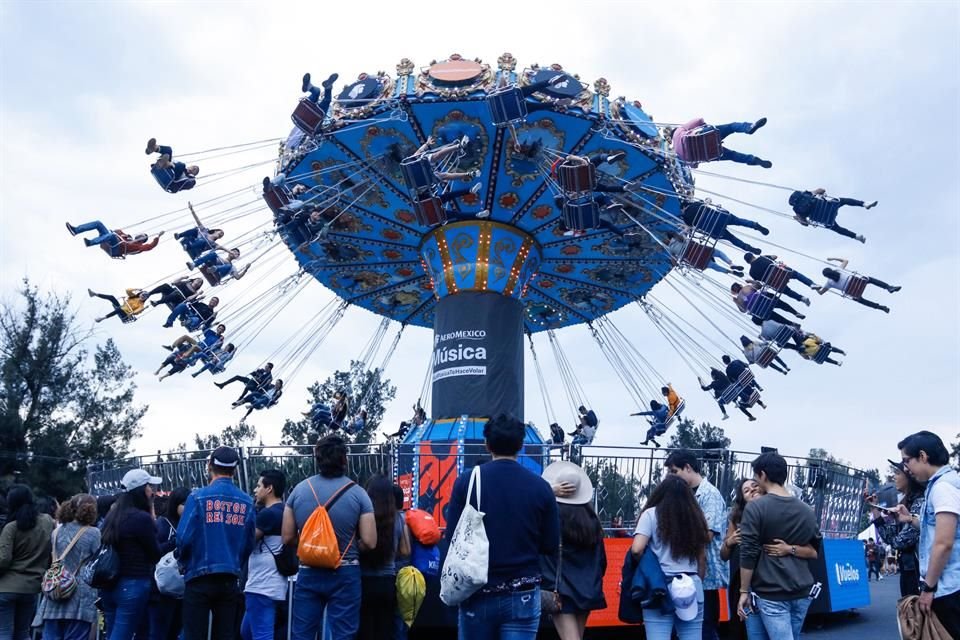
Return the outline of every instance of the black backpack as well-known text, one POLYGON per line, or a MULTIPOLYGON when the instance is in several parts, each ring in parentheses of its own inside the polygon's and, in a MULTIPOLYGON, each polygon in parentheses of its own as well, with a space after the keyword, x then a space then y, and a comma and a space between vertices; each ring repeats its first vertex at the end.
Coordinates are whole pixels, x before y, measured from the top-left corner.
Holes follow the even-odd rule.
POLYGON ((292 576, 297 574, 299 569, 299 559, 297 555, 297 546, 293 545, 283 544, 278 554, 270 551, 273 556, 278 573, 286 577, 292 576))

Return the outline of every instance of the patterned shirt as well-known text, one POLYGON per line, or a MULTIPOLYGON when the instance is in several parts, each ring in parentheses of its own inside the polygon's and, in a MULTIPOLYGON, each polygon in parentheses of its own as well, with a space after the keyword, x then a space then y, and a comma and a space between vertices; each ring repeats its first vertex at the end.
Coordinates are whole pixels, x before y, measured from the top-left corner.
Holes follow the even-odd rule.
POLYGON ((714 590, 726 587, 729 581, 729 566, 720 556, 723 538, 726 529, 727 511, 724 501, 718 489, 707 480, 703 478, 695 492, 697 501, 704 515, 707 525, 713 536, 706 550, 706 575, 702 585, 705 590, 714 590))

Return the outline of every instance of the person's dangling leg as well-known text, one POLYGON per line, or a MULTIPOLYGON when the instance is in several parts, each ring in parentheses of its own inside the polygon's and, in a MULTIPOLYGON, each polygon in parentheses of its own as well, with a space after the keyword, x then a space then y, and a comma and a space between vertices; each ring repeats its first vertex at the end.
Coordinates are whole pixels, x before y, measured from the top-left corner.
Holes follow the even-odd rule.
POLYGON ((718 238, 718 239, 727 241, 734 246, 748 252, 756 254, 761 253, 761 249, 750 245, 733 234, 725 228, 718 238))
POLYGON ((726 224, 728 226, 741 226, 759 231, 765 235, 769 235, 769 230, 758 222, 745 218, 741 218, 730 213, 728 213, 726 224))
MULTIPOLYGON (((769 317, 769 319, 798 329, 800 325, 796 322, 790 320, 779 314, 775 312, 772 312, 769 317)), ((803 350, 802 341, 795 336, 794 336, 793 340, 797 341, 798 347, 797 345, 796 349, 802 352, 803 350)))
POLYGON ((80 234, 92 230, 96 230, 99 236, 111 234, 111 231, 101 222, 98 220, 75 226, 70 225, 67 222, 67 226, 73 235, 80 234))
POLYGON ((810 303, 809 299, 801 295, 797 292, 789 287, 783 287, 782 293, 788 297, 804 304, 809 305, 810 303))
POLYGON ((843 227, 838 224, 835 221, 834 224, 828 227, 827 228, 836 233, 845 237, 853 239, 859 239, 857 234, 853 231, 843 227))
POLYGON ((775 303, 775 308, 783 310, 796 316, 802 320, 805 316, 790 305, 781 299, 777 299, 775 303))
POLYGON ((773 361, 778 364, 787 371, 790 371, 790 368, 783 359, 778 356, 774 356, 774 360, 773 361))
POLYGON ((873 285, 887 290, 888 292, 893 293, 898 291, 902 288, 900 286, 890 285, 885 282, 873 277, 867 277, 867 282, 873 285))
POLYGON ((200 231, 198 227, 193 227, 182 232, 174 233, 174 238, 178 240, 195 240, 199 235, 200 231))
POLYGON ((729 417, 723 404, 718 400, 717 403, 723 416, 723 420, 725 420, 729 418, 729 417))
MULTIPOLYGON (((331 89, 339 74, 333 73, 326 80, 321 83, 323 94, 321 99, 319 100, 318 105, 325 114, 328 113, 332 97, 331 89)), ((315 98, 313 101, 318 102, 315 98)), ((313 95, 312 90, 310 95, 313 95)))
POLYGON ((783 374, 786 375, 788 372, 776 364, 775 363, 771 363, 767 366, 773 370, 783 374))
POLYGON ((869 300, 862 297, 854 298, 852 299, 854 300, 862 305, 866 306, 870 308, 882 311, 889 314, 890 309, 887 307, 878 303, 869 300))
POLYGON ((454 189, 443 192, 439 197, 441 203, 445 204, 451 201, 472 193, 471 189, 464 188, 462 189, 454 189))
POLYGON ((719 161, 727 161, 754 166, 760 166, 764 168, 772 168, 772 162, 765 160, 753 155, 742 153, 722 146, 720 156, 716 159, 719 161))
POLYGON ((215 384, 218 388, 222 389, 226 386, 235 382, 244 382, 245 385, 252 384, 251 379, 247 377, 239 375, 236 375, 224 382, 216 383, 215 384))
POLYGON ((790 278, 796 280, 810 288, 818 288, 815 284, 812 279, 801 273, 795 270, 791 269, 790 272, 790 278))
POLYGON ((724 139, 733 133, 750 133, 754 123, 748 122, 735 122, 715 126, 722 140, 724 139))
POLYGON ((755 421, 756 419, 748 410, 747 408, 743 406, 740 402, 736 402, 737 408, 748 417, 750 421, 755 421))
POLYGON ((714 248, 713 253, 713 257, 717 260, 722 262, 730 266, 733 265, 732 261, 724 252, 717 248, 714 248))
POLYGON ((149 298, 156 294, 161 294, 161 301, 165 297, 172 292, 177 290, 172 285, 164 283, 152 289, 148 292, 146 297, 149 298))
POLYGON ((865 201, 850 198, 838 198, 839 205, 841 206, 848 205, 846 206, 865 207, 865 201))
POLYGON ((188 310, 188 306, 186 302, 181 302, 176 306, 168 317, 166 321, 163 326, 166 328, 172 327, 173 322, 183 316, 188 310))

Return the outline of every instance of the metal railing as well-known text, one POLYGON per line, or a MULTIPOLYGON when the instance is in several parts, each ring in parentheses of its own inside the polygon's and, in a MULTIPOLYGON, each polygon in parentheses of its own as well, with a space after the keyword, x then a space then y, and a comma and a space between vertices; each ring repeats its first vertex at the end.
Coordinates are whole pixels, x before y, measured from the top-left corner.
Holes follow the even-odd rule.
MULTIPOLYGON (((536 471, 556 460, 571 459, 583 467, 595 485, 595 509, 607 528, 618 518, 626 528, 634 523, 651 491, 666 473, 664 461, 670 450, 641 447, 612 447, 586 446, 573 448, 548 445, 527 445, 521 454, 523 463, 536 471)), ((418 444, 387 443, 379 445, 351 445, 348 455, 350 477, 362 486, 372 474, 382 473, 396 480, 413 469, 419 479, 419 486, 441 487, 463 470, 490 458, 483 444, 432 443, 418 444)), ((863 471, 824 460, 784 456, 788 463, 790 487, 798 497, 814 509, 824 535, 828 537, 855 537, 859 530, 862 501, 868 478, 863 471)), ((121 491, 120 480, 131 468, 142 468, 163 479, 162 490, 169 491, 178 487, 197 487, 206 484, 208 451, 180 451, 150 456, 137 456, 88 466, 88 488, 95 496, 121 491)), ((240 463, 236 481, 241 488, 251 493, 262 469, 278 469, 286 474, 289 488, 317 471, 310 447, 239 447, 240 463)), ((719 449, 695 450, 701 462, 703 475, 718 488, 728 505, 732 502, 737 482, 742 478, 753 477, 750 463, 759 454, 719 449)), ((416 507, 420 496, 411 496, 416 507)))

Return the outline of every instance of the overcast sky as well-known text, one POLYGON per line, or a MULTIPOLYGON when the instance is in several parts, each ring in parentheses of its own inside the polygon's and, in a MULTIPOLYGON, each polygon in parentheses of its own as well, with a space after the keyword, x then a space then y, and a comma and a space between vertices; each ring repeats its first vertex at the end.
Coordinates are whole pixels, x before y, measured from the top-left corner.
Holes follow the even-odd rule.
MULTIPOLYGON (((340 86, 361 72, 394 71, 403 56, 421 66, 455 52, 493 64, 503 51, 513 52, 521 66, 559 62, 588 82, 605 76, 617 95, 639 99, 658 122, 683 122, 699 115, 714 123, 769 117, 767 128, 730 146, 773 160, 773 170, 715 164, 705 168, 733 176, 881 201, 875 210, 845 209, 839 222, 868 236, 866 245, 727 201, 733 210, 772 227, 770 241, 816 258, 848 256, 852 267, 904 287, 895 297, 874 289, 869 295, 894 309, 888 316, 834 296, 817 297, 804 325, 849 352, 842 369, 791 359, 793 374, 760 373, 768 408, 754 424, 735 411, 722 425, 739 451, 771 445, 798 456, 817 445, 861 466, 880 467, 903 435, 927 427, 949 441, 960 431, 958 132, 958 62, 960 58, 958 3, 565 3, 537 3, 269 3, 0 3, 0 269, 3 295, 9 300, 21 277, 73 294, 84 324, 109 310, 105 302, 86 298, 86 287, 118 294, 182 269, 184 254, 170 237, 151 253, 116 262, 65 233, 63 223, 99 218, 111 226, 137 230, 132 223, 249 185, 252 190, 266 172, 262 168, 180 195, 164 194, 151 179, 142 147, 151 135, 185 152, 285 136, 303 72, 340 72, 340 86)), ((183 374, 160 383, 151 375, 176 331, 162 329, 159 311, 130 326, 111 321, 97 326, 97 339, 113 338, 137 372, 138 400, 151 405, 136 450, 144 454, 192 440, 195 432, 212 433, 240 418, 228 405, 234 394, 183 374)), ((636 410, 583 326, 558 332, 601 419, 599 444, 632 445, 642 440, 643 427, 625 414, 636 410)), ((364 310, 352 309, 293 382, 276 408, 251 417, 266 443, 278 442, 282 420, 306 409, 306 386, 359 356, 379 320, 364 310)), ((715 402, 696 389, 696 380, 637 307, 615 312, 613 320, 687 399, 688 415, 720 424, 715 402)), ((385 421, 392 432, 419 394, 431 345, 428 329, 408 328, 387 373, 400 389, 385 421)), ((267 356, 332 294, 314 281, 231 367, 243 374, 267 356)), ((699 186, 783 212, 785 191, 703 176, 699 186)), ((245 282, 295 273, 296 262, 289 253, 223 291, 223 300, 246 301, 245 282)), ((537 342, 556 408, 567 404, 547 343, 537 342)), ((544 411, 528 357, 526 418, 545 427, 544 411)), ((210 161, 208 172, 270 159, 272 150, 210 161)), ((799 269, 817 275, 822 264, 769 246, 799 269)), ((270 220, 265 211, 226 228, 236 235, 270 220)), ((676 309, 704 330, 709 325, 690 308, 676 309)), ((671 300, 662 284, 654 294, 671 300)))

